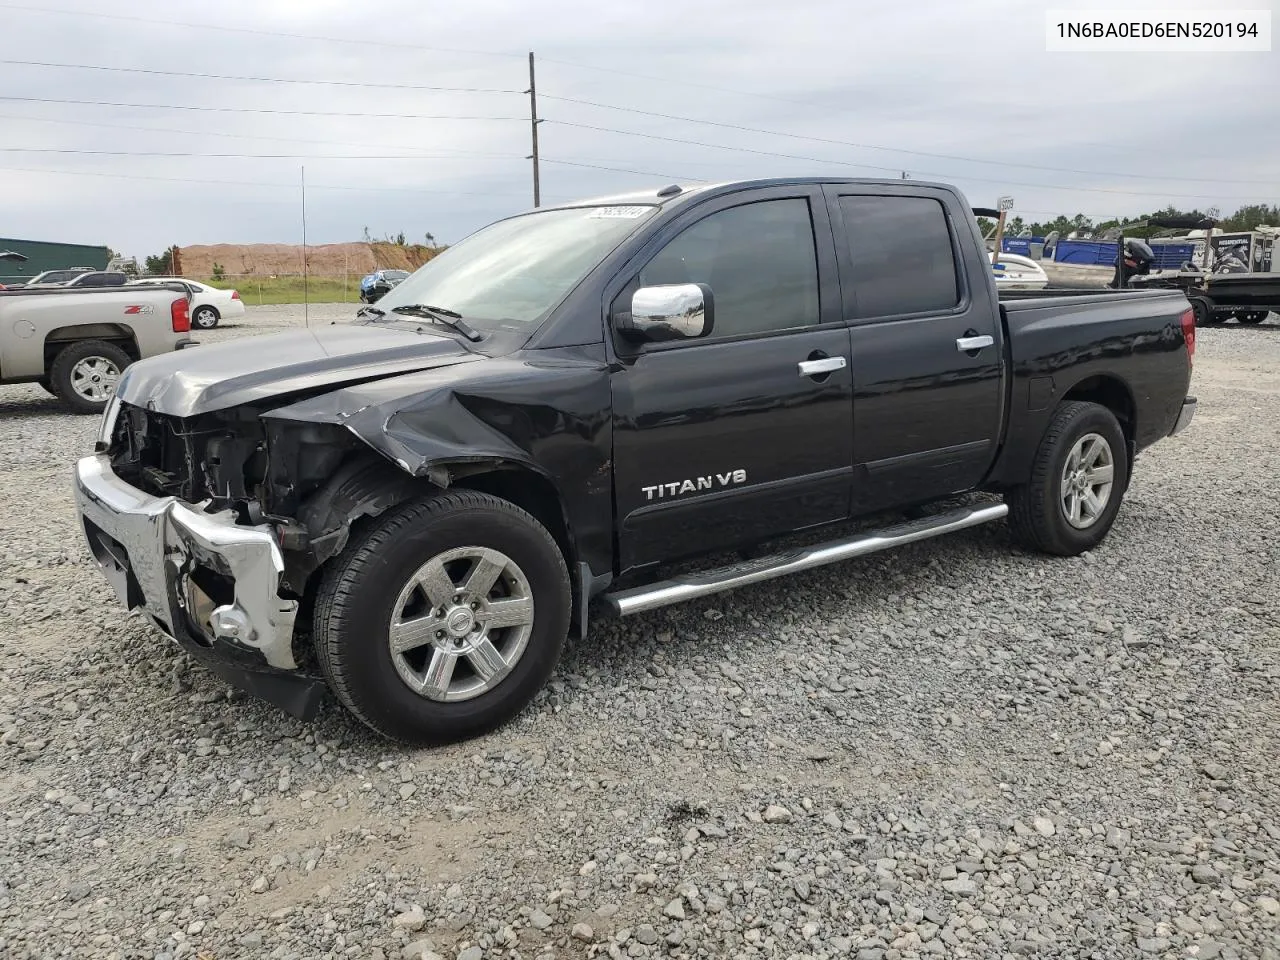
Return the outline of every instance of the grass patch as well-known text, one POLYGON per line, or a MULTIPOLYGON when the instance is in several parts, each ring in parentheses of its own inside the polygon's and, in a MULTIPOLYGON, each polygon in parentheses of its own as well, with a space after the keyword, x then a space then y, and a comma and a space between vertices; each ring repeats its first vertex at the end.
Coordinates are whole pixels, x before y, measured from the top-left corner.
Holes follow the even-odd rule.
MULTIPOLYGON (((302 276, 284 276, 253 276, 225 277, 219 280, 205 277, 191 278, 221 289, 234 289, 238 291, 242 300, 248 306, 304 303, 304 285, 302 276)), ((357 274, 346 278, 317 276, 307 277, 306 290, 306 301, 313 303, 358 303, 360 278, 357 274)))

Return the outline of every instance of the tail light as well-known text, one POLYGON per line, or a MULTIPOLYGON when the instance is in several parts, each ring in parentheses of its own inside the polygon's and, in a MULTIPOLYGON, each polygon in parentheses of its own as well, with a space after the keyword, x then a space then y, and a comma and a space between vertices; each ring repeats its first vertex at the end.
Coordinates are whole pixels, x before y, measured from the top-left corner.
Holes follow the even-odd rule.
POLYGON ((1196 344, 1196 329, 1195 314, 1193 309, 1189 308, 1179 316, 1186 346, 1189 364, 1193 364, 1196 344))
POLYGON ((187 298, 180 298, 171 302, 171 312, 172 330, 176 333, 186 333, 190 331, 190 319, 189 304, 187 298))
POLYGON ((239 300, 241 299, 237 290, 233 290, 231 294, 231 300, 239 300))

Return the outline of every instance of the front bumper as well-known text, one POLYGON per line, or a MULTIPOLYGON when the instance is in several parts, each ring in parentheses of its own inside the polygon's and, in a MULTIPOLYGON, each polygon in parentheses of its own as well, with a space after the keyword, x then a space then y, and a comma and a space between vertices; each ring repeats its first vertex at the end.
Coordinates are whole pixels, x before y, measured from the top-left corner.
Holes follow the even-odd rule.
POLYGON ((114 472, 105 453, 81 458, 75 469, 75 495, 82 526, 91 552, 119 599, 128 609, 141 609, 156 626, 230 682, 299 716, 313 715, 324 687, 319 681, 299 675, 291 645, 298 602, 280 597, 278 591, 285 564, 271 526, 239 526, 230 512, 209 514, 174 497, 154 497, 122 481, 114 472))
POLYGON ((1197 406, 1197 399, 1194 397, 1186 397, 1183 402, 1182 406, 1177 419, 1170 433, 1171 436, 1180 432, 1190 425, 1194 417, 1197 406))

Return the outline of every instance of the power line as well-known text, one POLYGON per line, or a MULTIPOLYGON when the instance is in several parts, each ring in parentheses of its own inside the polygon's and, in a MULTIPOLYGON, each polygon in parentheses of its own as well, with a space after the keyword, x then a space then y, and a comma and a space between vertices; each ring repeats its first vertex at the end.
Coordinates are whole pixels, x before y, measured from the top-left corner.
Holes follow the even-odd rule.
MULTIPOLYGON (((221 130, 180 130, 175 127, 143 127, 127 123, 105 123, 93 120, 72 120, 65 117, 31 117, 13 113, 0 113, 0 120, 27 120, 37 123, 63 123, 86 127, 101 127, 108 130, 135 130, 147 133, 173 133, 189 137, 229 137, 236 140, 270 140, 279 143, 313 143, 328 147, 365 147, 378 150, 415 150, 401 144, 356 142, 349 140, 317 140, 301 137, 272 137, 250 133, 231 133, 221 130)), ((470 157, 506 157, 508 154, 479 153, 473 150, 446 150, 442 152, 463 159, 470 157)))
POLYGON ((186 158, 246 159, 304 159, 327 160, 358 160, 362 161, 381 160, 474 160, 478 159, 499 160, 525 159, 518 155, 494 155, 486 157, 461 157, 450 155, 342 155, 217 153, 189 151, 123 151, 69 148, 0 147, 0 153, 43 153, 77 155, 186 158))
MULTIPOLYGON (((833 108, 829 106, 762 93, 685 80, 676 80, 668 76, 640 73, 603 67, 566 60, 539 56, 541 61, 577 69, 599 72, 692 88, 703 89, 745 97, 767 100, 792 105, 804 106, 833 113, 833 108)), ((848 112, 836 108, 834 112, 848 112)))
POLYGON ((650 171, 638 170, 578 161, 572 161, 548 158, 544 156, 541 158, 543 162, 567 166, 646 176, 652 176, 670 180, 703 183, 710 182, 703 179, 650 171))
POLYGON ((527 121, 527 117, 461 115, 437 115, 382 113, 287 110, 256 108, 161 104, 126 103, 122 102, 11 96, 0 94, 0 101, 26 102, 68 105, 87 105, 145 109, 181 110, 207 112, 336 117, 471 121, 527 121))
MULTIPOLYGON (((28 168, 3 166, 0 170, 11 172, 68 176, 83 176, 136 181, 259 187, 267 187, 278 190, 293 190, 297 185, 293 183, 230 180, 109 173, 94 171, 78 171, 41 168, 28 168)), ((321 184, 310 184, 311 189, 363 192, 382 192, 426 194, 452 196, 503 197, 524 196, 521 192, 438 190, 403 187, 382 187, 321 184)))
POLYGON ((437 47, 378 39, 368 39, 292 33, 206 23, 196 23, 145 16, 128 15, 86 10, 73 10, 24 4, 0 3, 0 8, 51 15, 65 15, 81 18, 94 18, 152 25, 174 26, 188 29, 214 31, 280 38, 420 51, 506 58, 524 58, 524 54, 517 54, 459 48, 437 47))
MULTIPOLYGON (((206 136, 250 140, 360 148, 411 151, 418 148, 401 144, 372 143, 364 141, 338 141, 321 139, 242 134, 209 129, 199 130, 111 123, 64 118, 42 117, 0 113, 0 119, 72 125, 189 136, 206 136)), ((488 153, 473 151, 457 151, 443 150, 433 145, 432 149, 448 156, 463 159, 471 157, 508 159, 513 155, 488 153)), ((611 158, 582 157, 579 162, 587 163, 614 164, 628 162, 611 158)), ((698 161, 680 161, 684 164, 718 167, 724 166, 708 160, 698 161)), ((678 179, 696 180, 691 177, 674 177, 678 179)), ((661 174, 646 174, 658 176, 669 176, 661 174)), ((741 167, 744 163, 732 164, 741 167)))
MULTIPOLYGON (((900 173, 901 166, 886 166, 782 153, 639 132, 559 120, 544 119, 543 123, 552 123, 568 127, 683 144, 800 161, 900 173)), ((1144 196, 1157 198, 1250 200, 1258 203, 1257 195, 1238 196, 1155 193, 1082 186, 1063 186, 1003 179, 984 178, 966 174, 960 175, 923 171, 919 171, 919 175, 943 181, 956 180, 998 184, 1005 186, 1021 186, 1070 192, 1092 192, 1126 196, 1144 196)))
POLYGON ((1237 180, 1217 178, 1172 176, 1079 169, 996 160, 922 151, 820 137, 754 127, 739 124, 674 115, 635 108, 568 97, 544 94, 544 99, 675 121, 801 140, 818 143, 932 158, 1062 173, 1152 180, 1272 186, 1274 181, 1237 180))
POLYGON ((363 88, 475 94, 517 94, 522 92, 514 89, 475 87, 451 87, 427 85, 288 78, 240 75, 230 75, 103 65, 77 64, 5 59, 0 64, 129 73, 173 77, 284 84, 317 85, 353 88, 363 88))

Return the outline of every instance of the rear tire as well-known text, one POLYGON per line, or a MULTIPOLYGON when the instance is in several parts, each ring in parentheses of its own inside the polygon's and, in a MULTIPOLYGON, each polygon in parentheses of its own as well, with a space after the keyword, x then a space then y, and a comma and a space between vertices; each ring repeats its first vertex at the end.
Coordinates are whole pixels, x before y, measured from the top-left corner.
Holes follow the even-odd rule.
POLYGON ((1269 315, 1268 311, 1239 312, 1235 315, 1238 322, 1245 325, 1254 325, 1262 323, 1269 315))
POLYGON ((220 320, 220 315, 215 307, 205 305, 193 310, 191 317, 191 322, 194 327, 203 330, 207 330, 215 328, 218 324, 220 320))
POLYGON ((1033 460, 1028 483, 1005 494, 1010 509, 1009 524, 1015 540, 1024 547, 1059 556, 1075 556, 1091 549, 1103 540, 1115 521, 1128 482, 1128 462, 1125 436, 1114 414, 1099 404, 1072 401, 1062 404, 1055 412, 1033 460))
POLYGON ((421 745, 455 742, 486 733, 510 720, 526 706, 550 676, 560 656, 570 623, 571 591, 566 565, 555 540, 535 518, 507 501, 476 491, 457 490, 406 504, 383 516, 330 563, 319 588, 312 625, 316 652, 323 673, 338 700, 362 722, 386 738, 421 745))
POLYGON ((101 414, 114 392, 116 383, 132 360, 124 350, 112 343, 94 340, 71 343, 56 355, 50 367, 49 379, 55 395, 75 412, 85 414, 101 414))

